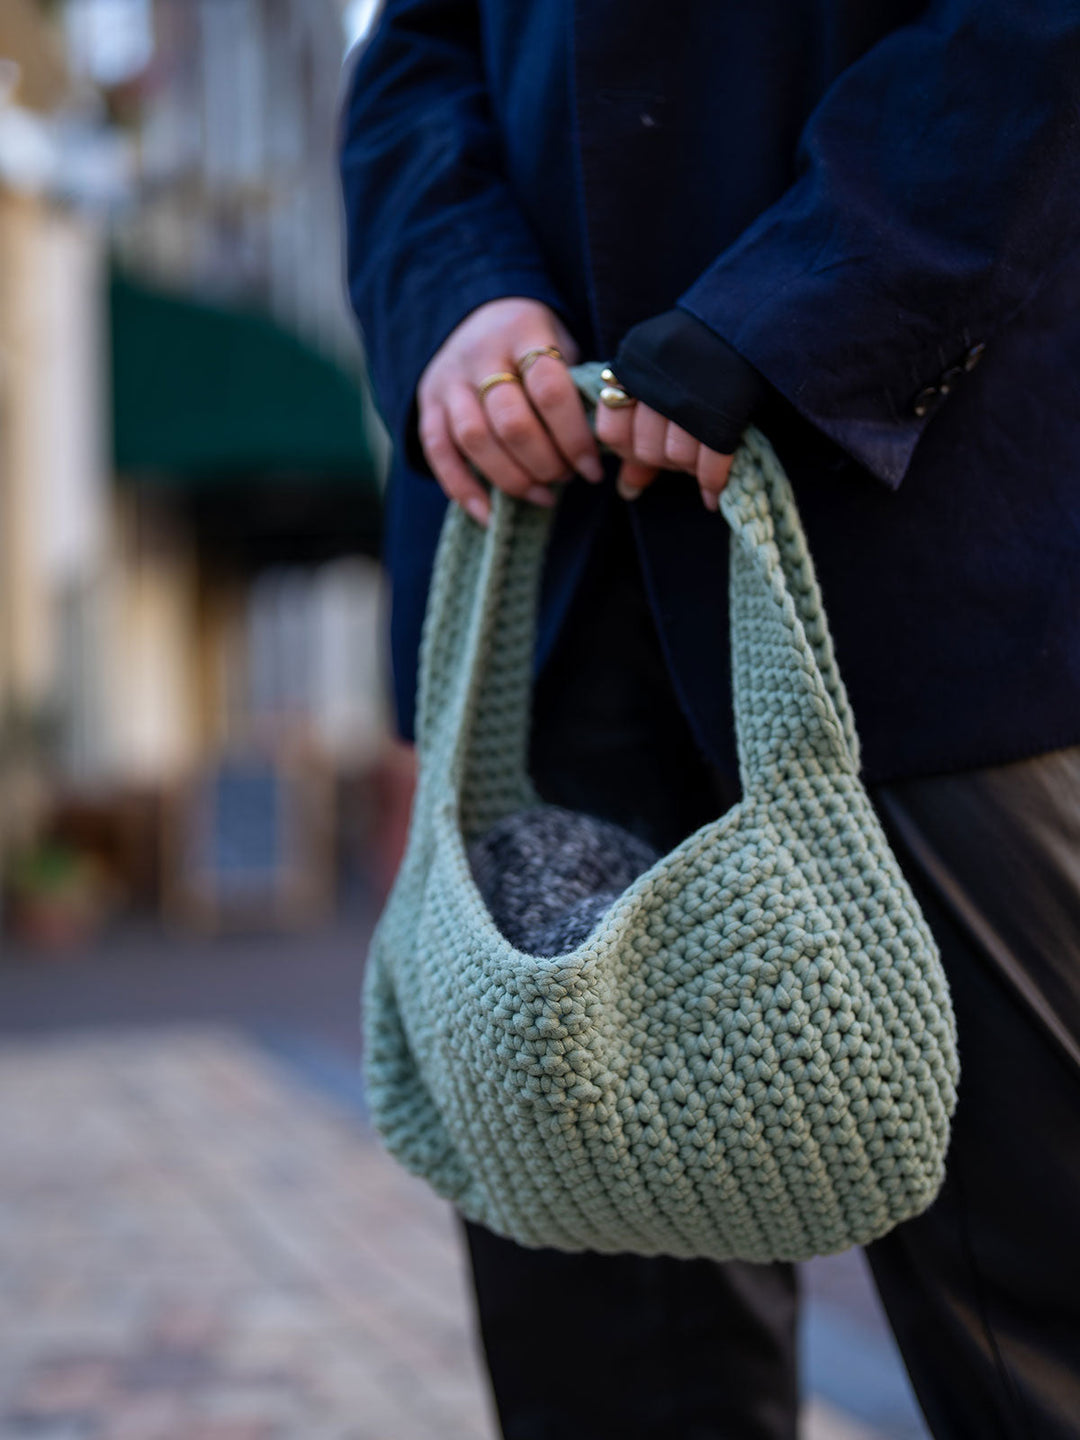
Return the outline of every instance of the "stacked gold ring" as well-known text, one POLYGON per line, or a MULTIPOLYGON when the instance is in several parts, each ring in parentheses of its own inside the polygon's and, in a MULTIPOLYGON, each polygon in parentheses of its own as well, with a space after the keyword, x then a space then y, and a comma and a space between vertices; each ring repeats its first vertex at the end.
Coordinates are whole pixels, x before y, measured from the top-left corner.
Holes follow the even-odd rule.
POLYGON ((548 345, 530 348, 517 360, 517 373, 523 380, 530 367, 540 358, 547 356, 565 364, 565 358, 556 346, 548 345))
POLYGON ((497 385, 507 383, 522 384, 521 379, 518 373, 507 371, 493 373, 481 380, 476 387, 477 396, 482 400, 487 393, 497 385))

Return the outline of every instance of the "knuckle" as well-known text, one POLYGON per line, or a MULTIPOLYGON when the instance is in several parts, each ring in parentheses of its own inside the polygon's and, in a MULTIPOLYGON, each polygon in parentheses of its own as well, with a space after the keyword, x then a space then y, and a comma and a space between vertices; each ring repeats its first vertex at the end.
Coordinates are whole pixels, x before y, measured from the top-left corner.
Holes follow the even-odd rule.
POLYGON ((419 379, 417 387, 417 399, 421 404, 438 403, 453 382, 455 370, 455 364, 449 353, 436 355, 425 369, 419 379))
POLYGON ((457 473, 451 453, 444 449, 439 451, 426 451, 426 457, 432 470, 443 486, 457 473))
POLYGON ((473 454, 482 449, 488 438, 488 428, 481 420, 468 418, 460 422, 456 429, 456 437, 461 445, 468 453, 473 454))
POLYGON ((522 444, 533 438, 535 429, 534 423, 529 415, 516 407, 499 417, 496 423, 496 430, 500 437, 511 444, 522 444))
POLYGON ((439 474, 449 473, 453 467, 453 452, 450 446, 440 441, 423 446, 423 452, 433 471, 439 474))
POLYGON ((634 458, 644 465, 655 468, 662 468, 665 462, 664 447, 650 440, 644 444, 638 443, 634 448, 634 458))
POLYGON ((418 436, 423 447, 428 453, 445 452, 448 447, 445 427, 435 419, 428 423, 421 423, 418 427, 418 436))
POLYGON ((550 408, 556 406, 565 398, 567 381, 565 376, 558 371, 549 371, 545 368, 535 375, 529 388, 531 396, 541 408, 550 408))

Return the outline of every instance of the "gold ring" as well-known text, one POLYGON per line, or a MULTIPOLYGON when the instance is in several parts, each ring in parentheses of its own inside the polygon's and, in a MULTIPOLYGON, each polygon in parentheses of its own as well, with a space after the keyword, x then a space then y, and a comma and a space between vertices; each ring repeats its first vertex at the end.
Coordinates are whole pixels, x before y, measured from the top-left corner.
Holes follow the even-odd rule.
POLYGON ((520 377, 517 373, 506 371, 492 373, 480 381, 476 388, 477 395, 481 400, 495 386, 506 383, 522 384, 520 377))
POLYGON ((550 345, 545 345, 527 350, 517 362, 517 374, 523 379, 531 366, 541 357, 550 357, 565 364, 565 358, 557 347, 550 345))
POLYGON ((601 379, 604 383, 599 393, 599 401, 607 407, 615 409, 630 407, 638 402, 622 386, 613 372, 610 368, 604 368, 601 372, 601 379))

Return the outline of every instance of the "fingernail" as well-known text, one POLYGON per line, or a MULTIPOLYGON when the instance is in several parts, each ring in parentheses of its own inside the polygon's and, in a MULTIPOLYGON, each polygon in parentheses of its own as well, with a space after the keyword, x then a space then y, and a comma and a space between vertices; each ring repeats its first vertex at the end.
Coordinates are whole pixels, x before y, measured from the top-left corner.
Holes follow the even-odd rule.
POLYGON ((619 496, 627 501, 633 501, 637 499, 642 492, 642 488, 632 486, 625 481, 621 479, 617 482, 616 490, 619 496))
POLYGON ((525 493, 525 498, 535 504, 547 508, 553 507, 556 502, 556 497, 550 489, 543 485, 532 485, 525 493))
POLYGON ((590 482, 597 483, 603 480, 604 472, 602 464, 597 457, 591 454, 580 456, 577 462, 577 472, 590 482))
POLYGON ((718 510, 719 502, 718 496, 713 492, 702 487, 700 491, 702 500, 707 510, 714 513, 718 510))
POLYGON ((466 501, 465 508, 475 521, 486 528, 490 515, 489 503, 481 497, 473 497, 466 501))

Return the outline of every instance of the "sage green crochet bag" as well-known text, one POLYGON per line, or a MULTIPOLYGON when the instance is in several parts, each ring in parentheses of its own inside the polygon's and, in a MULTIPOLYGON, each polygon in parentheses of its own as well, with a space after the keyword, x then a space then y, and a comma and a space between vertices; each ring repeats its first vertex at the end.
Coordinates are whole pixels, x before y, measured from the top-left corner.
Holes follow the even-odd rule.
MULTIPOLYGON (((372 944, 365 983, 366 1078, 372 1117, 391 1151, 469 1217, 526 1245, 755 1260, 797 1260, 870 1241, 929 1205, 942 1181, 958 1071, 950 997, 935 945, 858 778, 858 744, 789 483, 767 440, 747 431, 721 502, 731 531, 731 636, 742 801, 691 836, 625 890, 587 940, 569 954, 544 959, 517 952, 495 927, 469 870, 467 844, 511 813, 540 803, 526 773, 535 602, 550 513, 496 494, 487 531, 452 507, 438 549, 422 645, 418 738, 420 774, 406 856, 372 944)), ((594 394, 596 367, 579 367, 578 384, 594 394)))

